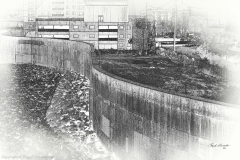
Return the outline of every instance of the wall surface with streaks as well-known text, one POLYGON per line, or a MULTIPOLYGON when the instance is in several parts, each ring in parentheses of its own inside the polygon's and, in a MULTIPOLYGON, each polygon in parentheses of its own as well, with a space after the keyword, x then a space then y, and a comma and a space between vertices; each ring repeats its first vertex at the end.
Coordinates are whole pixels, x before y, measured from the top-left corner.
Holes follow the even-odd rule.
POLYGON ((77 72, 85 76, 90 79, 91 69, 91 53, 93 46, 83 42, 72 41, 66 40, 52 39, 38 38, 16 37, 12 37, 0 36, 0 47, 1 51, 0 58, 0 63, 28 63, 61 69, 69 69, 77 72))
POLYGON ((93 115, 94 127, 105 144, 112 150, 122 159, 153 160, 200 160, 239 159, 238 146, 240 143, 239 133, 240 129, 240 110, 239 106, 235 106, 205 99, 192 97, 180 94, 167 92, 151 87, 126 80, 108 73, 96 67, 92 69, 93 75, 92 81, 93 85, 93 95, 94 99, 93 106, 93 115))
POLYGON ((53 39, 10 37, 0 37, 0 62, 9 63, 29 63, 62 69, 70 69, 84 75, 89 78, 92 86, 92 93, 90 97, 91 106, 91 111, 94 127, 102 141, 110 150, 114 151, 119 158, 123 160, 129 159, 144 160, 219 160, 225 159, 239 160, 240 156, 238 152, 240 141, 240 107, 232 105, 190 96, 168 92, 162 90, 126 80, 110 74, 102 70, 96 66, 92 66, 91 52, 93 48, 88 44, 80 42, 53 39))

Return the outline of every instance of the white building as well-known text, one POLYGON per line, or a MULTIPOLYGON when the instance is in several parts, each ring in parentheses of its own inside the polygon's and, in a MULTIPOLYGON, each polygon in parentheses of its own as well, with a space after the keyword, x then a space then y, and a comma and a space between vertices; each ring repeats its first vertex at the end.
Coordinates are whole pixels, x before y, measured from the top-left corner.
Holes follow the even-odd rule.
POLYGON ((87 0, 85 1, 84 14, 85 12, 84 21, 87 22, 127 22, 128 20, 128 0, 87 0))
POLYGON ((24 0, 24 22, 33 22, 37 19, 35 18, 83 18, 84 16, 84 0, 24 0))

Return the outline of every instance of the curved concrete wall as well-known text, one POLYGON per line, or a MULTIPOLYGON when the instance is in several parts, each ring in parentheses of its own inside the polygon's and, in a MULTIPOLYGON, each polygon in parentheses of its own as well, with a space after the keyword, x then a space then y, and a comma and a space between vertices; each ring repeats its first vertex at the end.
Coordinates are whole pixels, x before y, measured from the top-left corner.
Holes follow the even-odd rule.
POLYGON ((0 58, 0 62, 9 63, 31 63, 44 66, 57 68, 58 69, 70 69, 84 75, 88 78, 90 78, 91 70, 91 52, 94 47, 86 43, 81 42, 64 40, 52 39, 37 38, 17 37, 12 37, 0 36, 0 47, 1 51, 0 58))
POLYGON ((15 63, 31 63, 61 69, 70 69, 86 76, 90 79, 93 87, 92 104, 92 109, 94 127, 103 142, 109 149, 114 151, 122 160, 128 159, 147 160, 199 160, 240 159, 238 153, 238 144, 240 144, 239 133, 240 128, 239 123, 240 111, 239 106, 235 106, 173 93, 168 93, 164 91, 120 78, 110 74, 96 67, 92 67, 91 56, 92 47, 88 44, 80 42, 62 40, 35 38, 5 37, 0 39, 0 47, 1 51, 0 58, 0 62, 15 63))
POLYGON ((127 159, 148 160, 208 160, 231 159, 239 159, 238 150, 240 125, 239 120, 240 110, 239 106, 235 106, 213 101, 172 93, 168 93, 158 89, 133 82, 117 77, 95 67, 92 71, 92 77, 94 102, 93 103, 94 127, 105 144, 119 156, 123 160, 127 159))

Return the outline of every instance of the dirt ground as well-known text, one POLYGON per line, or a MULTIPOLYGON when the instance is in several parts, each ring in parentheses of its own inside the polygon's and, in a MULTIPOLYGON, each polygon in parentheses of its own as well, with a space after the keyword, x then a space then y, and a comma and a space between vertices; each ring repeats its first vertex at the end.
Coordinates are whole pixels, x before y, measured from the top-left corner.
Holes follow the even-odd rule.
POLYGON ((132 55, 107 55, 100 57, 96 57, 95 64, 99 65, 100 64, 101 68, 113 74, 123 78, 144 84, 156 87, 168 91, 172 91, 198 97, 230 103, 236 104, 240 104, 238 93, 240 93, 240 90, 234 86, 231 85, 230 81, 227 77, 222 74, 218 74, 219 67, 209 65, 207 68, 203 67, 199 67, 199 63, 196 61, 192 63, 183 64, 181 60, 175 59, 171 59, 166 56, 136 57, 132 55), (101 58, 101 64, 99 61, 101 58))

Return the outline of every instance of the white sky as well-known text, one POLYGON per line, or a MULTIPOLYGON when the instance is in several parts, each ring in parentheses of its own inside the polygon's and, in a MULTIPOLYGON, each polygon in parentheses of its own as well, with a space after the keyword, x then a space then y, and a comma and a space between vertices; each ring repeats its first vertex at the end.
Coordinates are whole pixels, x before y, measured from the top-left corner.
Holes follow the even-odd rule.
MULTIPOLYGON (((183 7, 188 5, 194 7, 208 9, 208 10, 215 9, 223 11, 232 12, 239 10, 240 6, 240 0, 177 0, 177 2, 178 6, 183 7)), ((140 11, 145 9, 146 2, 147 2, 149 6, 160 7, 167 9, 174 5, 174 0, 129 0, 130 4, 135 4, 132 6, 136 13, 137 15, 140 11)), ((24 0, 0 0, 1 3, 0 7, 1 11, 6 10, 13 9, 11 8, 16 8, 22 5, 23 1, 24 0)))
MULTIPOLYGON (((240 23, 240 0, 177 0, 178 7, 179 9, 184 8, 188 6, 199 8, 207 9, 209 14, 217 13, 221 13, 221 15, 225 15, 230 18, 236 20, 237 23, 240 23)), ((148 6, 161 7, 164 9, 171 9, 173 6, 175 0, 129 0, 130 7, 130 14, 140 14, 140 11, 144 11, 146 8, 146 1, 148 5, 148 6)), ((13 8, 17 8, 23 5, 23 0, 0 0, 0 14, 4 13, 6 11, 12 10, 13 8)))
MULTIPOLYGON (((177 0, 178 8, 179 6, 181 7, 189 5, 189 6, 193 6, 193 7, 206 9, 210 11, 211 10, 217 10, 228 11, 239 10, 240 2, 239 0, 177 0)), ((156 7, 162 7, 163 9, 167 9, 174 5, 174 0, 129 0, 130 4, 132 2, 134 2, 135 5, 132 7, 135 8, 136 12, 138 12, 145 9, 146 2, 148 3, 146 4, 156 7)))
MULTIPOLYGON (((207 11, 209 15, 218 15, 222 18, 224 18, 239 25, 240 25, 240 0, 177 0, 177 5, 178 9, 185 9, 189 6, 194 7, 199 10, 200 9, 202 9, 207 11)), ((150 6, 156 7, 160 7, 163 9, 169 9, 173 8, 175 0, 129 0, 130 8, 130 14, 140 14, 141 10, 143 13, 146 9, 146 1, 150 9, 150 6)))

